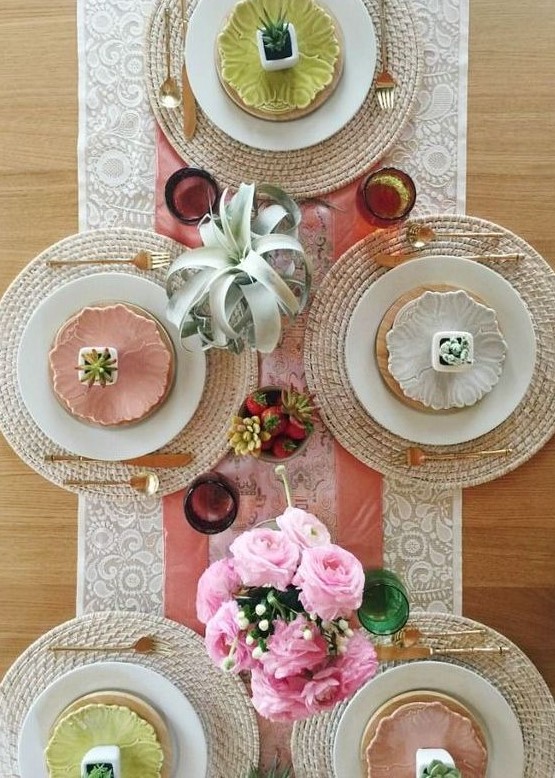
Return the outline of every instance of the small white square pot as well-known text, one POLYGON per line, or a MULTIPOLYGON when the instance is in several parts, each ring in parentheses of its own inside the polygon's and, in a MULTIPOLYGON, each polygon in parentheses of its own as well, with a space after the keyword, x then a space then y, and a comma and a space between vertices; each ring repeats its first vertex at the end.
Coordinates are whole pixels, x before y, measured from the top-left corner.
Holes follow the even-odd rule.
POLYGON ((426 767, 427 767, 435 760, 441 761, 446 765, 450 767, 455 767, 455 764, 450 754, 445 749, 427 748, 426 748, 416 750, 416 778, 421 778, 426 767))
POLYGON ((439 331, 432 336, 431 354, 432 368, 438 372, 461 372, 467 370, 472 366, 474 359, 474 348, 473 337, 471 333, 463 331, 439 331), (468 350, 465 358, 456 358, 452 364, 446 364, 442 358, 441 349, 442 345, 449 340, 466 341, 468 350))
MULTIPOLYGON (((103 346, 86 346, 79 349, 78 360, 77 364, 80 366, 84 363, 84 355, 90 352, 94 349, 99 353, 103 352, 107 347, 109 351, 111 358, 114 359, 117 367, 118 361, 118 353, 116 348, 103 346)), ((107 386, 112 386, 118 381, 118 370, 113 371, 113 380, 105 385, 107 386)), ((78 379, 81 383, 84 378, 85 374, 84 370, 80 369, 78 371, 78 379)), ((99 385, 100 381, 96 380, 93 385, 99 385)))
POLYGON ((113 778, 121 778, 121 769, 120 750, 119 746, 111 745, 95 746, 87 752, 83 758, 81 764, 81 778, 89 778, 91 768, 95 765, 106 765, 112 767, 113 778))
POLYGON ((264 47, 262 31, 258 28, 256 32, 257 44, 262 68, 267 71, 277 71, 291 68, 296 65, 299 59, 299 52, 295 27, 290 21, 288 27, 292 52, 290 56, 279 59, 267 59, 264 47))

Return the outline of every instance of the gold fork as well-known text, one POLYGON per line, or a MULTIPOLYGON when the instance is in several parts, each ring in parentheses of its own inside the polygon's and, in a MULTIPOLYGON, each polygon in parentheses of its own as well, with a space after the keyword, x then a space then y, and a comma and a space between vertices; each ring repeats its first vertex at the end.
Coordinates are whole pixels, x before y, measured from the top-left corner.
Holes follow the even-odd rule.
POLYGON ((72 266, 76 266, 90 264, 131 264, 143 271, 159 269, 168 265, 172 262, 169 252, 165 251, 153 251, 141 250, 135 256, 130 259, 109 259, 105 258, 101 259, 67 260, 49 259, 45 262, 51 267, 72 266))
POLYGON ((392 110, 394 103, 394 94, 396 83, 388 69, 386 34, 386 12, 385 8, 386 0, 381 0, 380 5, 380 34, 381 60, 382 68, 376 77, 375 82, 375 86, 379 105, 382 110, 392 110))
POLYGON ((55 652, 74 651, 94 651, 117 652, 154 653, 169 655, 173 653, 173 651, 170 643, 153 635, 146 635, 139 638, 130 644, 118 645, 101 645, 87 644, 83 645, 77 644, 64 644, 48 646, 48 649, 55 652))

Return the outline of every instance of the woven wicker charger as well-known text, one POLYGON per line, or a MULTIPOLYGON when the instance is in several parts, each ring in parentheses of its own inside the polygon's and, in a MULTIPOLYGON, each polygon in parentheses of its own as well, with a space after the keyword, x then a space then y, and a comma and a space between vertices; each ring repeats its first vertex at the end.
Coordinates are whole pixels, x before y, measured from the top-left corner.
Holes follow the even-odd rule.
MULTIPOLYGON (((164 9, 169 8, 171 16, 171 73, 181 74, 182 53, 181 6, 179 0, 158 3, 147 28, 145 50, 146 87, 152 110, 167 139, 180 156, 189 163, 209 170, 222 185, 238 186, 241 181, 264 181, 279 184, 295 198, 311 197, 332 191, 356 179, 368 170, 394 146, 416 104, 417 92, 422 70, 422 60, 413 18, 408 0, 389 0, 387 10, 387 46, 389 63, 398 85, 395 92, 395 105, 392 111, 379 110, 375 90, 372 86, 360 110, 342 129, 323 142, 308 148, 282 152, 265 151, 243 145, 218 128, 198 109, 195 137, 188 141, 184 139, 181 110, 166 110, 159 102, 159 88, 166 76, 164 33, 164 9)), ((379 32, 379 4, 370 0, 362 0, 373 20, 375 28, 379 32)), ((192 0, 186 5, 189 17, 200 0, 192 0)), ((378 53, 377 72, 381 64, 378 53)))
MULTIPOLYGON (((98 273, 118 271, 117 266, 85 264, 81 267, 50 268, 45 264, 48 258, 72 260, 103 258, 123 259, 132 257, 141 249, 153 251, 166 250, 174 257, 183 251, 181 245, 156 233, 131 229, 101 230, 71 236, 49 248, 30 263, 15 279, 0 302, 0 330, 4 333, 0 349, 0 358, 4 367, 3 379, 0 383, 0 428, 9 444, 24 461, 47 479, 61 486, 64 479, 113 480, 125 481, 138 472, 137 468, 111 462, 99 463, 44 462, 46 453, 66 453, 52 442, 33 421, 20 395, 17 378, 17 356, 20 340, 27 322, 39 303, 70 280, 98 273)), ((207 352, 207 369, 203 394, 196 412, 186 427, 162 449, 168 452, 189 451, 194 457, 188 467, 156 470, 160 480, 160 495, 172 493, 184 487, 199 474, 213 467, 228 451, 226 436, 230 418, 256 383, 257 365, 255 353, 248 350, 237 356, 225 350, 213 349, 207 352)), ((139 500, 144 499, 127 486, 79 486, 63 487, 76 491, 101 493, 139 500)), ((163 269, 145 274, 129 265, 120 267, 119 272, 143 276, 163 284, 165 273, 163 269)))
POLYGON ((41 692, 54 681, 74 668, 102 661, 119 661, 137 664, 154 670, 169 680, 186 696, 201 720, 208 747, 208 765, 207 778, 244 778, 250 766, 258 763, 259 739, 256 717, 243 684, 237 676, 221 672, 210 660, 201 637, 188 628, 158 616, 126 612, 104 612, 91 614, 61 624, 37 640, 11 666, 0 685, 0 767, 2 776, 18 776, 18 742, 20 730, 30 706, 41 692), (169 642, 176 649, 172 655, 95 652, 68 652, 56 653, 48 650, 48 645, 105 643, 108 634, 111 644, 129 644, 144 634, 152 634, 169 642))
POLYGON ((411 443, 378 424, 360 404, 350 384, 344 360, 345 341, 349 320, 359 300, 369 286, 387 271, 371 261, 372 255, 380 252, 395 253, 415 251, 406 240, 404 229, 376 232, 354 246, 337 261, 320 286, 309 311, 305 341, 305 368, 308 385, 316 397, 322 419, 339 442, 362 462, 387 475, 416 479, 448 488, 473 486, 496 478, 514 469, 532 457, 549 439, 555 431, 555 273, 530 245, 509 231, 480 219, 466 216, 431 216, 413 221, 429 225, 441 234, 426 249, 426 255, 468 256, 491 251, 492 242, 479 236, 467 238, 441 238, 442 231, 502 231, 504 235, 494 249, 495 253, 523 253, 525 257, 518 261, 492 261, 487 264, 509 281, 524 300, 530 312, 536 333, 537 355, 533 378, 523 399, 513 413, 500 425, 486 434, 467 442, 449 446, 425 446, 434 452, 467 452, 511 447, 512 451, 508 456, 427 462, 418 467, 407 467, 405 450, 411 443))
MULTIPOLYGON (((555 702, 545 682, 533 664, 518 647, 501 634, 472 620, 453 615, 426 615, 411 616, 411 624, 430 632, 481 627, 485 629, 484 644, 506 646, 511 650, 502 657, 495 655, 468 656, 463 661, 433 656, 435 661, 443 661, 467 667, 491 683, 505 698, 517 716, 523 735, 525 758, 525 769, 522 778, 551 778, 555 773, 555 702)), ((296 778, 334 778, 333 761, 333 746, 338 725, 348 702, 342 702, 331 711, 295 724, 292 735, 291 748, 296 778)), ((456 646, 475 646, 475 636, 461 636, 456 639, 456 646)), ((434 645, 453 645, 454 637, 434 639, 434 645)), ((383 672, 401 663, 381 664, 379 672, 383 672)))

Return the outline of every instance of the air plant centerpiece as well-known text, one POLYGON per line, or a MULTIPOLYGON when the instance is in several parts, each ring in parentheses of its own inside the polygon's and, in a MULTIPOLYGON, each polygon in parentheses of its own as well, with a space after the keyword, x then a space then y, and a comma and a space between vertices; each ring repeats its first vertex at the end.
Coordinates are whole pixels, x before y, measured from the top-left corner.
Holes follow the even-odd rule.
POLYGON ((233 197, 228 197, 228 189, 223 193, 217 214, 210 214, 198 227, 203 246, 182 253, 170 266, 167 279, 168 306, 167 317, 179 330, 186 346, 188 337, 198 335, 204 349, 214 347, 225 348, 238 353, 246 346, 267 353, 273 351, 280 339, 283 315, 292 320, 303 310, 308 298, 312 275, 312 264, 297 237, 301 214, 297 204, 278 187, 242 183, 233 197), (264 196, 264 203, 258 204, 258 195, 264 196))
POLYGON ((262 67, 266 70, 281 70, 293 67, 299 61, 299 52, 295 27, 291 22, 287 21, 282 11, 274 18, 270 17, 269 11, 265 10, 260 20, 260 26, 257 30, 257 43, 262 67))

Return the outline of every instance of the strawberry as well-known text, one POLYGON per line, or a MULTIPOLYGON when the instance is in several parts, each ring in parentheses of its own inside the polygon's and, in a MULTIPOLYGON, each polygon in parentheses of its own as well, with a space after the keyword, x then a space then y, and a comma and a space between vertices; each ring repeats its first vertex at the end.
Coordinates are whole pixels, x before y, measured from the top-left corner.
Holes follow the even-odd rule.
POLYGON ((260 390, 256 390, 247 396, 245 402, 245 406, 249 416, 260 416, 262 412, 268 405, 268 400, 266 394, 260 390))
POLYGON ((285 436, 281 435, 273 439, 272 454, 278 459, 282 459, 291 456, 298 447, 298 443, 285 436))
POLYGON ((305 439, 309 433, 313 432, 313 426, 311 422, 302 422, 293 417, 289 417, 285 430, 285 435, 294 440, 300 441, 305 439))
POLYGON ((274 405, 266 408, 261 412, 260 416, 263 430, 269 432, 272 437, 276 437, 284 432, 287 423, 287 419, 282 412, 281 407, 274 405))

